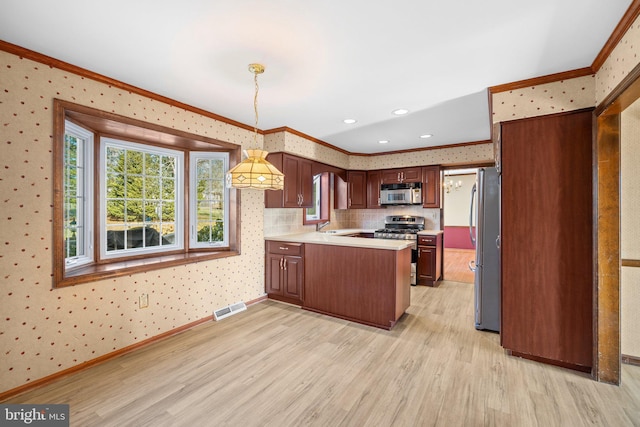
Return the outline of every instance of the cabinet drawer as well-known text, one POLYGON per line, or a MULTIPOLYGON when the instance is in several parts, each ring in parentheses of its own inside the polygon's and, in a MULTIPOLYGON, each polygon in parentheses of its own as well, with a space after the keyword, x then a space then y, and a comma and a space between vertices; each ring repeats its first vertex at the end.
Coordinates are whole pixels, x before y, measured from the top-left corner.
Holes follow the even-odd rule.
POLYGON ((276 241, 267 241, 266 250, 267 248, 267 253, 299 256, 303 255, 302 248, 303 250, 303 244, 301 243, 282 242, 276 241))
POLYGON ((418 235, 418 240, 417 244, 419 245, 428 246, 435 246, 437 243, 437 236, 433 235, 418 235))

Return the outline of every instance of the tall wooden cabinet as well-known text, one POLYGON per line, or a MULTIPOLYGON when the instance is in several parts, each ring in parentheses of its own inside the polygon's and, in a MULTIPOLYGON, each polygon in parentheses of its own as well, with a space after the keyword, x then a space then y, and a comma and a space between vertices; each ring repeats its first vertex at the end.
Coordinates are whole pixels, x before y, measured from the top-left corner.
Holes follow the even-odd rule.
POLYGON ((589 372, 593 364, 592 299, 594 283, 593 251, 592 156, 592 110, 573 112, 505 122, 501 127, 501 277, 502 282, 501 339, 502 346, 515 355, 589 372))

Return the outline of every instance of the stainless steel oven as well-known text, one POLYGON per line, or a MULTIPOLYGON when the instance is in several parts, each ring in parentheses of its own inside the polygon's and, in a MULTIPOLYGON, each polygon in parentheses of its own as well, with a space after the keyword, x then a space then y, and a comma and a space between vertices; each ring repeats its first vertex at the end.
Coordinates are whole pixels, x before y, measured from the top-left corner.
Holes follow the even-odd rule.
POLYGON ((411 254, 411 284, 416 285, 417 242, 417 233, 425 228, 425 221, 424 217, 404 215, 385 216, 385 225, 383 229, 376 230, 374 233, 374 238, 405 240, 409 240, 413 242, 411 254))

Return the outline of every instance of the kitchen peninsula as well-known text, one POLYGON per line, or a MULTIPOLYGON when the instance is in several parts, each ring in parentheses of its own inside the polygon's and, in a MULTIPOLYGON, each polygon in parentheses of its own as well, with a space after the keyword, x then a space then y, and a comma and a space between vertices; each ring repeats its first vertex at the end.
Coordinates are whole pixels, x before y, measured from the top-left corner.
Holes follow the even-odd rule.
POLYGON ((411 243, 406 241, 351 237, 367 230, 340 230, 335 232, 316 232, 266 237, 266 249, 265 288, 270 298, 299 305, 304 309, 390 330, 410 305, 410 287, 411 243))

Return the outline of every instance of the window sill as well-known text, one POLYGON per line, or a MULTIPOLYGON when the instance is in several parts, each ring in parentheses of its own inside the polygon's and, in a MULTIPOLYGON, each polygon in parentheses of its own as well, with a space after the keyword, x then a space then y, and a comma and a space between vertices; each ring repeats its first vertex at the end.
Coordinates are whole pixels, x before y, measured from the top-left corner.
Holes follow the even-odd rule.
POLYGON ((229 257, 240 255, 239 251, 234 250, 228 251, 215 251, 183 253, 116 262, 105 264, 98 264, 81 267, 65 273, 63 278, 54 283, 54 288, 58 288, 128 275, 143 272, 203 261, 229 257))

